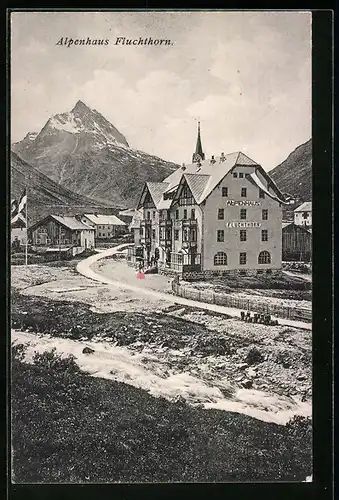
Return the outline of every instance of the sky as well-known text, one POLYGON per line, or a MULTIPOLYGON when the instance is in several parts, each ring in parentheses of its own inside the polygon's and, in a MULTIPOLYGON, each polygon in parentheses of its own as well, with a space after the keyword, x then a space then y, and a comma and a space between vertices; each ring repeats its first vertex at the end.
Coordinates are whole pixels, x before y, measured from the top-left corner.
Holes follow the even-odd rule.
POLYGON ((156 12, 15 12, 11 14, 11 141, 19 141, 29 132, 38 132, 52 115, 71 110, 79 99, 105 116, 126 138, 130 146, 179 164, 190 162, 195 146, 198 120, 200 121, 203 149, 207 157, 241 150, 268 170, 279 164, 297 147, 311 138, 311 12, 232 12, 228 11, 156 12), (171 45, 115 45, 117 36, 132 39, 146 38, 171 40, 171 45), (56 44, 62 38, 109 39, 108 45, 67 46, 56 44))

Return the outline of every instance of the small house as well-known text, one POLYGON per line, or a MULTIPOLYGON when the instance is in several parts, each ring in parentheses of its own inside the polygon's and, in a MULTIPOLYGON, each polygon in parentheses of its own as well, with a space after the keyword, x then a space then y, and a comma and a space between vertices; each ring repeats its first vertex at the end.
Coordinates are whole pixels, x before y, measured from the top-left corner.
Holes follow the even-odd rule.
POLYGON ((294 223, 299 226, 312 226, 312 203, 310 202, 304 202, 304 203, 294 210, 294 223))
POLYGON ((114 215, 88 214, 84 214, 81 218, 82 222, 94 228, 95 232, 95 238, 100 239, 111 239, 126 233, 127 231, 127 224, 114 215))

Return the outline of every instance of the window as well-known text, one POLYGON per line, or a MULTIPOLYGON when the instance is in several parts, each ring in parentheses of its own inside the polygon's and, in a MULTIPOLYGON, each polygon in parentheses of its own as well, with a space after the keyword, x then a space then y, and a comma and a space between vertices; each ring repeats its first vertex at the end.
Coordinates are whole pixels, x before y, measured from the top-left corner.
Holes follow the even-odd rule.
POLYGON ((179 212, 178 208, 175 212, 175 219, 178 220, 179 218, 179 212))
POLYGON ((228 187, 222 187, 222 197, 228 197, 228 187))
POLYGON ((247 214, 247 210, 245 209, 241 209, 240 212, 240 219, 242 220, 246 220, 247 214))
POLYGON ((187 219, 187 209, 184 209, 183 214, 183 219, 187 219))
POLYGON ((195 209, 191 209, 191 219, 195 219, 195 209))
POLYGON ((150 220, 150 213, 148 210, 147 215, 147 220, 150 220))
POLYGON ((263 209, 262 212, 262 220, 268 220, 268 209, 263 209))
POLYGON ((101 237, 101 232, 99 232, 99 237, 101 237))
POLYGON ((188 241, 188 231, 189 230, 185 229, 183 231, 183 241, 186 242, 188 241))
POLYGON ((271 263, 271 259, 270 254, 268 251, 263 251, 259 253, 258 260, 258 264, 269 264, 271 263))
POLYGON ((245 265, 246 263, 246 252, 240 252, 239 257, 239 264, 241 265, 245 265))
POLYGON ((143 227, 140 227, 140 236, 143 236, 143 227))
POLYGON ((159 219, 161 219, 162 221, 163 217, 163 212, 161 209, 159 212, 159 219))
POLYGON ((218 220, 223 220, 224 218, 224 209, 220 208, 222 209, 218 209, 218 220))
POLYGON ((152 239, 155 239, 156 237, 156 232, 154 228, 152 231, 152 239))
POLYGON ((154 220, 155 218, 155 211, 153 211, 152 216, 154 220))
POLYGON ((238 174, 235 172, 233 172, 233 177, 236 178, 238 177, 238 174))
POLYGON ((263 190, 259 189, 259 198, 265 198, 265 194, 263 190))
POLYGON ((224 242, 224 230, 218 230, 217 233, 217 242, 224 242))
POLYGON ((309 217, 309 213, 307 212, 303 212, 303 218, 306 219, 309 217))
POLYGON ((262 230, 261 233, 261 241, 268 241, 268 230, 264 229, 266 230, 262 230))
POLYGON ((214 255, 214 265, 227 265, 227 255, 223 252, 219 252, 214 255))
POLYGON ((175 230, 174 233, 174 238, 175 240, 179 240, 179 230, 175 230))
POLYGON ((195 229, 191 229, 190 237, 190 241, 192 242, 196 242, 197 240, 197 236, 196 231, 195 229))
POLYGON ((247 197, 247 188, 241 188, 241 197, 247 197))
POLYGON ((239 178, 243 178, 244 176, 245 175, 241 172, 240 174, 239 172, 239 178))
POLYGON ((247 239, 247 231, 245 230, 240 230, 240 241, 246 241, 247 239))

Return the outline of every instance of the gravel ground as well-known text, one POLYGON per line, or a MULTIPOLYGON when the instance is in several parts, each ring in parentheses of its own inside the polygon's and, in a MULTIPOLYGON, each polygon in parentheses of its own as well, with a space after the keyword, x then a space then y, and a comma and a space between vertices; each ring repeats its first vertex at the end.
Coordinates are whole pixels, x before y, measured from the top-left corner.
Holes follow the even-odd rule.
MULTIPOLYGON (((231 380, 236 387, 267 392, 272 395, 297 398, 311 404, 311 360, 312 340, 310 331, 287 327, 280 325, 275 327, 243 322, 238 319, 166 302, 161 303, 157 300, 127 290, 122 291, 109 286, 96 283, 77 274, 72 267, 28 266, 18 266, 12 270, 12 285, 13 289, 12 310, 13 329, 65 337, 77 340, 94 339, 120 346, 126 346, 131 352, 149 354, 155 357, 156 363, 149 365, 150 370, 158 370, 159 363, 165 365, 165 369, 178 375, 184 373, 197 378, 216 387, 221 379, 231 380)), ((161 287, 161 280, 166 284, 168 279, 157 275, 148 275, 141 286, 161 287)), ((138 282, 133 269, 127 274, 125 265, 119 264, 119 280, 138 282)), ((107 261, 103 264, 110 269, 116 268, 114 262, 107 261)))

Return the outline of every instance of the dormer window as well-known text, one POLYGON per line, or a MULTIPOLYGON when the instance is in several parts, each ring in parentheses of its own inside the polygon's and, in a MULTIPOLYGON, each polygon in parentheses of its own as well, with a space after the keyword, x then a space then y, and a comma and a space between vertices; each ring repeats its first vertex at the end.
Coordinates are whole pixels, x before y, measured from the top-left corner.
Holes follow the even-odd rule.
POLYGON ((238 176, 237 172, 233 172, 233 178, 237 178, 238 176))
POLYGON ((239 178, 243 178, 244 176, 244 175, 241 171, 239 174, 239 178))
POLYGON ((265 194, 263 190, 259 189, 259 198, 265 198, 265 194))

